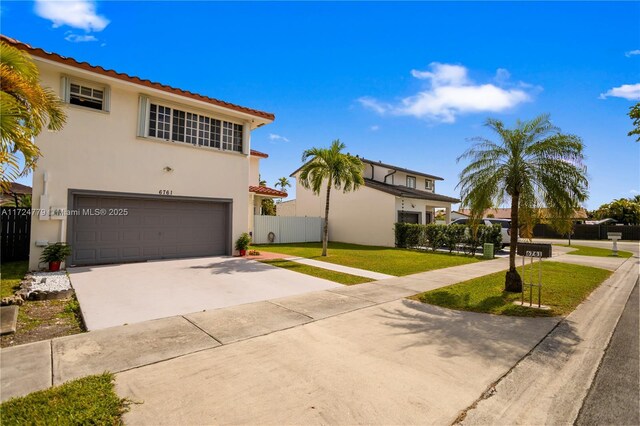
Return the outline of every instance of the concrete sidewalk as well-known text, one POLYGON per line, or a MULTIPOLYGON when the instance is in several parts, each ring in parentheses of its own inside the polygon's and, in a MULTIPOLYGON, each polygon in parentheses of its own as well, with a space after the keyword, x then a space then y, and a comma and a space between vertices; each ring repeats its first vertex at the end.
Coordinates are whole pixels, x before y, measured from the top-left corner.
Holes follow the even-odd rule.
POLYGON ((626 260, 618 270, 569 315, 528 355, 503 377, 466 411, 461 423, 467 425, 557 424, 573 424, 591 385, 601 359, 638 277, 640 263, 637 256, 626 260))
POLYGON ((287 257, 283 259, 286 260, 320 268, 368 278, 375 280, 381 280, 390 278, 394 278, 394 276, 376 272, 345 266, 317 260, 300 257, 287 257))
POLYGON ((15 396, 20 396, 80 377, 105 371, 120 372, 258 336, 359 309, 404 298, 410 295, 507 268, 504 258, 489 261, 437 270, 414 275, 352 286, 337 286, 329 291, 322 291, 172 317, 104 329, 0 350, 0 397, 2 401, 15 396), (123 345, 123 342, 136 342, 135 345, 123 345))

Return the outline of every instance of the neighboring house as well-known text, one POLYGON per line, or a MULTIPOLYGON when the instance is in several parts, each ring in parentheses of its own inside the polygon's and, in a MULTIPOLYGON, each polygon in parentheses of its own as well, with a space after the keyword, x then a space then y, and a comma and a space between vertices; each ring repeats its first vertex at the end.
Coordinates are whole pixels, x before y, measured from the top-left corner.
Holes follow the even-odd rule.
MULTIPOLYGON (((435 222, 435 208, 445 208, 446 223, 451 222, 451 205, 460 202, 457 198, 436 194, 436 181, 442 181, 440 177, 392 165, 360 158, 365 166, 363 176, 366 183, 357 190, 345 194, 340 190, 332 190, 329 218, 329 240, 369 245, 388 246, 395 246, 394 223, 401 222, 427 224, 435 222)), ((300 168, 291 174, 296 180, 295 216, 324 216, 326 189, 318 196, 301 185, 299 179, 300 168)))
MULTIPOLYGON (((490 217, 498 219, 511 219, 511 208, 493 208, 485 211, 483 217, 490 217)), ((589 217, 585 209, 577 209, 572 219, 577 222, 585 221, 589 217)), ((463 209, 459 211, 467 217, 471 214, 469 209, 463 209)), ((543 207, 540 211, 543 216, 547 214, 547 209, 543 207)))
POLYGON ((292 200, 280 202, 276 204, 276 216, 296 216, 296 199, 292 200))
POLYGON ((453 220, 469 218, 469 215, 461 212, 459 211, 452 211, 451 214, 451 218, 452 222, 453 220))
POLYGON ((30 54, 38 67, 42 84, 53 89, 65 103, 68 120, 61 132, 42 132, 35 142, 43 153, 33 175, 33 209, 41 209, 42 215, 32 217, 30 268, 37 269, 42 247, 57 241, 67 241, 74 247, 68 264, 86 265, 173 258, 232 254, 234 241, 244 232, 249 232, 256 207, 263 197, 281 198, 287 193, 266 188, 258 188, 259 161, 268 155, 251 149, 251 131, 275 120, 273 114, 237 105, 82 62, 21 43, 3 36, 2 40, 30 54))
POLYGON ((4 206, 25 207, 24 202, 24 198, 27 196, 31 196, 32 192, 32 188, 28 186, 14 182, 10 182, 8 190, 3 192, 0 197, 0 205, 4 206))

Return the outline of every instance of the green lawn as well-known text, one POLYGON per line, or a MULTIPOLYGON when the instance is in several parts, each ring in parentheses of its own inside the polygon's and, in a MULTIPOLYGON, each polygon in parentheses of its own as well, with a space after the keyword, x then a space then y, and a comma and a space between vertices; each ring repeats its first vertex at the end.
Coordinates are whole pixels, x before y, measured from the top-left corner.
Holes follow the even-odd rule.
POLYGON ((261 262, 286 269, 296 272, 328 280, 342 284, 347 285, 359 284, 372 281, 372 279, 334 271, 302 264, 296 262, 278 259, 274 259, 272 260, 262 260, 261 262))
MULTIPOLYGON (((422 302, 453 309, 502 315, 525 316, 545 316, 566 315, 572 311, 600 284, 611 275, 611 271, 591 267, 548 261, 544 261, 542 275, 542 304, 550 306, 551 310, 540 310, 514 305, 513 301, 520 300, 521 294, 503 292, 505 276, 505 272, 499 272, 416 295, 411 298, 422 302)), ((534 301, 537 301, 537 294, 534 287, 534 301)), ((537 283, 537 266, 536 266, 534 277, 537 283)), ((522 273, 519 267, 518 272, 522 273)))
POLYGON ((8 262, 0 264, 0 274, 1 278, 0 283, 0 297, 5 297, 12 296, 27 272, 28 270, 28 261, 19 261, 15 262, 8 262))
POLYGON ((298 256, 356 268, 397 276, 401 276, 470 263, 479 262, 478 258, 457 254, 425 252, 414 250, 330 242, 327 257, 321 257, 322 243, 303 243, 260 245, 252 246, 260 251, 273 252, 294 256, 298 256))
POLYGON ((69 382, 46 390, 35 392, 24 397, 12 399, 0 405, 0 414, 2 421, 2 425, 82 425, 86 424, 101 425, 111 425, 122 424, 122 415, 128 410, 129 401, 118 397, 114 390, 114 376, 110 373, 105 373, 101 375, 90 376, 69 382))
MULTIPOLYGON (((611 249, 577 245, 560 245, 560 246, 569 248, 576 249, 576 251, 572 251, 566 254, 575 255, 589 256, 604 257, 614 257, 611 249)), ((628 258, 632 256, 632 252, 622 251, 618 250, 618 257, 624 258, 628 258)))

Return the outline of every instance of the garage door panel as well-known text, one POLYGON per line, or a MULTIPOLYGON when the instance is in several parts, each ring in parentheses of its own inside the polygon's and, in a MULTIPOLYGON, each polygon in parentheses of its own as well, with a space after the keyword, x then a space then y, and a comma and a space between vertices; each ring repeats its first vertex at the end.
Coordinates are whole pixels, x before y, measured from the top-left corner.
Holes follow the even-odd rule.
POLYGON ((176 257, 205 256, 227 254, 229 228, 228 211, 228 204, 203 201, 163 200, 121 197, 83 195, 74 197, 74 208, 79 210, 80 206, 92 209, 128 209, 128 215, 116 216, 108 216, 82 215, 73 217, 72 245, 74 249, 73 262, 79 264, 116 263, 123 261, 138 261, 176 257))

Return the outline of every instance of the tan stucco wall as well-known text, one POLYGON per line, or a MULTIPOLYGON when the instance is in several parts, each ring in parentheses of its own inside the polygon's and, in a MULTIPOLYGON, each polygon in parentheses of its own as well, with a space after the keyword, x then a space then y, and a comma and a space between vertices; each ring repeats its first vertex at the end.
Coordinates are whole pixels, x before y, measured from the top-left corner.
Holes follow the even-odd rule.
POLYGON ((259 186, 259 176, 260 174, 259 169, 260 157, 251 156, 249 160, 250 161, 249 172, 249 185, 254 186, 259 186))
POLYGON ((289 201, 278 203, 276 205, 276 216, 297 216, 296 205, 296 200, 289 200, 289 201))
MULTIPOLYGON (((108 83, 111 90, 110 112, 106 113, 72 106, 66 108, 69 119, 61 132, 44 132, 35 140, 43 153, 33 177, 33 208, 40 208, 40 196, 43 192, 43 173, 48 173, 48 193, 51 206, 71 208, 68 204, 68 188, 156 195, 162 190, 171 190, 174 196, 233 199, 232 228, 232 241, 249 229, 248 213, 250 209, 248 193, 249 179, 249 156, 239 153, 228 153, 208 148, 200 148, 181 143, 166 142, 137 137, 139 95, 145 88, 94 78, 98 82, 108 83), (167 166, 172 167, 172 172, 162 171, 167 166)), ((41 249, 34 246, 36 240, 59 241, 66 239, 66 235, 61 235, 62 220, 43 221, 33 217, 32 222, 30 268, 37 268, 41 249)), ((38 61, 43 84, 60 93, 62 73, 74 76, 72 71, 38 61)), ((195 105, 176 96, 146 93, 157 99, 165 99, 177 104, 194 107, 195 105)), ((223 116, 198 105, 199 110, 241 123, 246 117, 223 116)), ((245 139, 247 153, 250 141, 245 139)))
MULTIPOLYGON (((331 196, 329 220, 329 240, 367 245, 387 246, 391 247, 395 245, 393 226, 395 222, 395 208, 394 196, 364 186, 355 191, 344 193, 335 189, 331 191, 331 196)), ((296 178, 296 216, 316 216, 324 217, 326 194, 326 189, 322 190, 320 196, 314 195, 312 191, 303 188, 296 178)))

